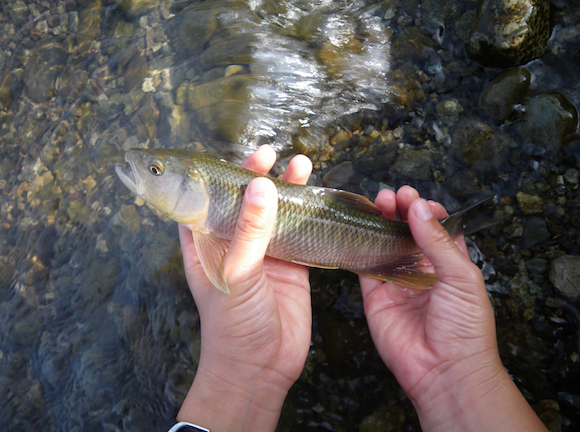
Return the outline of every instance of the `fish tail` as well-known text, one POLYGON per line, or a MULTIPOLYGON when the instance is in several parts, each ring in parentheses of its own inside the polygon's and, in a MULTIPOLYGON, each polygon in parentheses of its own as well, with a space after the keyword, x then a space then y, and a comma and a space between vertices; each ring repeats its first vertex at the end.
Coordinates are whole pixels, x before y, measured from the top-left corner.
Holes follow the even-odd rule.
POLYGON ((496 195, 488 195, 483 198, 478 200, 464 209, 457 212, 440 221, 440 222, 452 238, 460 236, 464 234, 468 235, 484 227, 489 225, 482 222, 478 217, 481 213, 482 208, 490 204, 493 199, 495 199, 496 195), (471 222, 475 220, 475 224, 471 222), (469 225, 466 224, 470 221, 469 225))

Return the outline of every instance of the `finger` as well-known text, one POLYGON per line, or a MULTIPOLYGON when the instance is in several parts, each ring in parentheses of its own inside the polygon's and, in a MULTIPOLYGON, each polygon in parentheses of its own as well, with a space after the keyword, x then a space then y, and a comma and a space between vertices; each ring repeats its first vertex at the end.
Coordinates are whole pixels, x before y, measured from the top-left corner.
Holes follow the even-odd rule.
POLYGON ((283 175, 282 180, 290 183, 299 184, 306 184, 309 178, 312 171, 312 163, 308 157, 304 155, 300 154, 293 157, 290 162, 287 169, 283 175))
POLYGON ((433 201, 428 201, 428 204, 435 218, 439 220, 443 219, 449 215, 447 211, 445 209, 440 203, 433 201))
POLYGON ((262 145, 251 155, 242 162, 240 166, 244 168, 255 172, 264 175, 270 171, 276 160, 276 153, 272 146, 268 145, 262 145))
POLYGON ((375 200, 375 204, 383 214, 384 217, 390 220, 397 220, 397 205, 395 192, 389 189, 384 189, 380 191, 375 200))
POLYGON ((277 207, 277 189, 269 179, 261 177, 252 180, 247 187, 231 244, 229 249, 224 259, 224 270, 233 295, 239 288, 238 294, 256 284, 263 275, 263 261, 268 244, 272 235, 276 217, 277 207))
POLYGON ((397 192, 396 197, 398 213, 400 215, 401 221, 406 222, 408 218, 407 215, 409 207, 413 202, 419 198, 419 195, 416 189, 415 189, 410 186, 402 186, 397 192))
MULTIPOLYGON (((473 280, 471 271, 479 270, 461 251, 455 242, 449 235, 434 215, 428 203, 423 199, 417 199, 410 205, 408 213, 408 222, 415 241, 426 257, 433 265, 440 281, 456 286, 459 282, 473 280)), ((474 284, 465 284, 465 286, 470 285, 474 284)))

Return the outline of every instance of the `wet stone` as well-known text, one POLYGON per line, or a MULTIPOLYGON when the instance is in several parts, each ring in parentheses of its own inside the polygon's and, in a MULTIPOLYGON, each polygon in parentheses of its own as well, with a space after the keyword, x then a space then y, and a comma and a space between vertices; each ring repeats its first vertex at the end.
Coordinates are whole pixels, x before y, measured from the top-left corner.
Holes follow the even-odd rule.
POLYGON ((436 104, 436 110, 440 118, 447 126, 452 126, 458 122, 459 116, 463 111, 463 108, 457 99, 447 99, 436 104))
POLYGON ((534 405, 533 404, 533 409, 550 432, 562 432, 562 423, 559 404, 556 400, 545 399, 534 405))
POLYGON ((551 263, 549 277, 556 288, 561 294, 570 299, 576 299, 580 294, 580 256, 564 255, 555 259, 551 263))
POLYGON ((529 278, 523 262, 519 263, 518 272, 507 284, 507 288, 511 299, 513 299, 518 310, 522 312, 527 309, 533 309, 535 305, 535 296, 530 294, 530 289, 532 286, 532 282, 529 278))
POLYGON ((395 162, 392 166, 390 172, 393 174, 403 178, 410 178, 420 180, 427 180, 431 178, 432 171, 431 164, 431 154, 429 150, 425 149, 412 150, 413 149, 404 148, 399 150, 399 154, 395 162))
POLYGON ((148 71, 148 67, 146 59, 140 55, 136 54, 138 55, 134 55, 130 62, 129 62, 123 75, 124 80, 125 84, 125 90, 129 92, 142 85, 143 80, 147 77, 148 71))
POLYGON ((31 57, 25 67, 23 78, 28 96, 35 102, 42 103, 55 95, 55 86, 57 74, 61 71, 64 66, 67 55, 56 40, 48 40, 33 50, 31 57))
POLYGON ((46 358, 43 363, 41 368, 43 375, 50 384, 55 387, 63 382, 67 378, 67 374, 69 365, 68 361, 61 355, 57 353, 50 353, 46 358))
POLYGON ((350 178, 355 172, 352 162, 346 161, 334 167, 324 175, 322 181, 324 186, 334 188, 344 188, 349 182, 350 178))
POLYGON ((559 93, 549 93, 532 98, 526 106, 525 114, 522 121, 516 123, 516 130, 525 138, 540 148, 547 150, 549 152, 554 153, 562 149, 575 138, 575 134, 578 126, 578 113, 574 105, 563 95, 559 93))
POLYGON ((385 406, 378 409, 371 414, 365 417, 359 426, 359 432, 393 432, 402 430, 406 417, 404 409, 396 406, 385 406))
POLYGON ((517 192, 516 197, 521 210, 524 214, 529 215, 540 213, 544 212, 546 208, 546 204, 544 200, 540 197, 532 195, 527 194, 523 192, 517 192))
POLYGON ((552 236, 549 231, 545 220, 537 216, 533 216, 526 219, 523 223, 523 235, 521 241, 522 248, 527 249, 535 245, 543 243, 550 240, 552 236))
POLYGON ((578 112, 574 105, 563 95, 559 93, 548 93, 533 98, 528 102, 523 120, 516 123, 516 128, 521 135, 538 146, 544 148, 549 151, 555 152, 561 149, 569 142, 569 138, 576 132, 578 125, 578 112))
POLYGON ((468 55, 475 60, 486 66, 492 66, 505 68, 526 63, 533 59, 540 57, 545 52, 550 34, 550 0, 479 0, 474 13, 472 17, 465 44, 468 55))
POLYGON ((580 208, 573 208, 570 213, 570 223, 574 228, 579 229, 580 229, 580 208))
POLYGON ((508 158, 509 150, 514 144, 510 136, 506 133, 500 130, 495 130, 488 125, 475 119, 467 118, 462 118, 456 126, 451 139, 450 153, 457 158, 460 164, 486 172, 492 172, 498 170, 501 166, 508 158))
POLYGON ((509 118, 513 111, 515 105, 521 103, 529 88, 531 80, 531 74, 528 69, 520 68, 514 68, 500 73, 493 78, 485 88, 481 94, 479 100, 479 105, 480 111, 488 116, 499 124, 503 123, 509 118))
POLYGON ((548 264, 548 260, 541 258, 534 258, 526 262, 526 267, 529 272, 535 274, 541 274, 545 272, 546 272, 548 264))
POLYGON ((373 173, 386 171, 394 161, 398 151, 398 146, 395 142, 392 136, 384 136, 384 142, 382 138, 374 140, 368 148, 358 147, 353 154, 353 162, 356 169, 360 172, 366 174, 373 174, 373 173))
POLYGON ((392 50, 391 52, 394 58, 405 60, 411 59, 417 61, 422 61, 427 60, 437 47, 437 42, 426 31, 419 27, 413 26, 405 29, 395 37, 392 43, 392 50))

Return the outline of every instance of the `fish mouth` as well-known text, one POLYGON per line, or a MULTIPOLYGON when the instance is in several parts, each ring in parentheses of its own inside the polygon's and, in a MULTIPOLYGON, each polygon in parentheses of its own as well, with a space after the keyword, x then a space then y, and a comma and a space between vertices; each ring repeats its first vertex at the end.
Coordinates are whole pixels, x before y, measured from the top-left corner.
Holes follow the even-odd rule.
POLYGON ((135 170, 133 165, 126 155, 125 158, 129 166, 124 167, 120 164, 115 165, 115 170, 118 176, 124 185, 133 193, 141 197, 140 189, 142 189, 140 182, 135 175, 135 170))

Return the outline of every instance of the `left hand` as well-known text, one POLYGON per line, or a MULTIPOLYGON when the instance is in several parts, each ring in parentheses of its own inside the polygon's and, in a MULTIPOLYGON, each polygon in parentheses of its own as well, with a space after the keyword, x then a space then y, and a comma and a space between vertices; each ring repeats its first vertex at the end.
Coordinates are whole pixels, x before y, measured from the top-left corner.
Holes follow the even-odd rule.
MULTIPOLYGON (((186 277, 200 315, 201 325, 201 352, 199 365, 193 384, 179 413, 178 419, 199 424, 214 431, 266 431, 275 429, 283 402, 289 389, 298 378, 304 366, 311 340, 311 317, 310 290, 307 267, 266 257, 265 252, 273 230, 277 208, 277 194, 274 184, 266 178, 256 178, 248 185, 232 242, 224 260, 224 270, 231 294, 227 295, 216 289, 206 277, 196 253, 191 232, 180 224, 179 231, 186 277)), ((266 174, 274 164, 276 156, 271 146, 262 146, 241 165, 260 174, 266 174)), ((313 167, 307 157, 299 156, 292 159, 282 180, 305 185, 313 167)))

